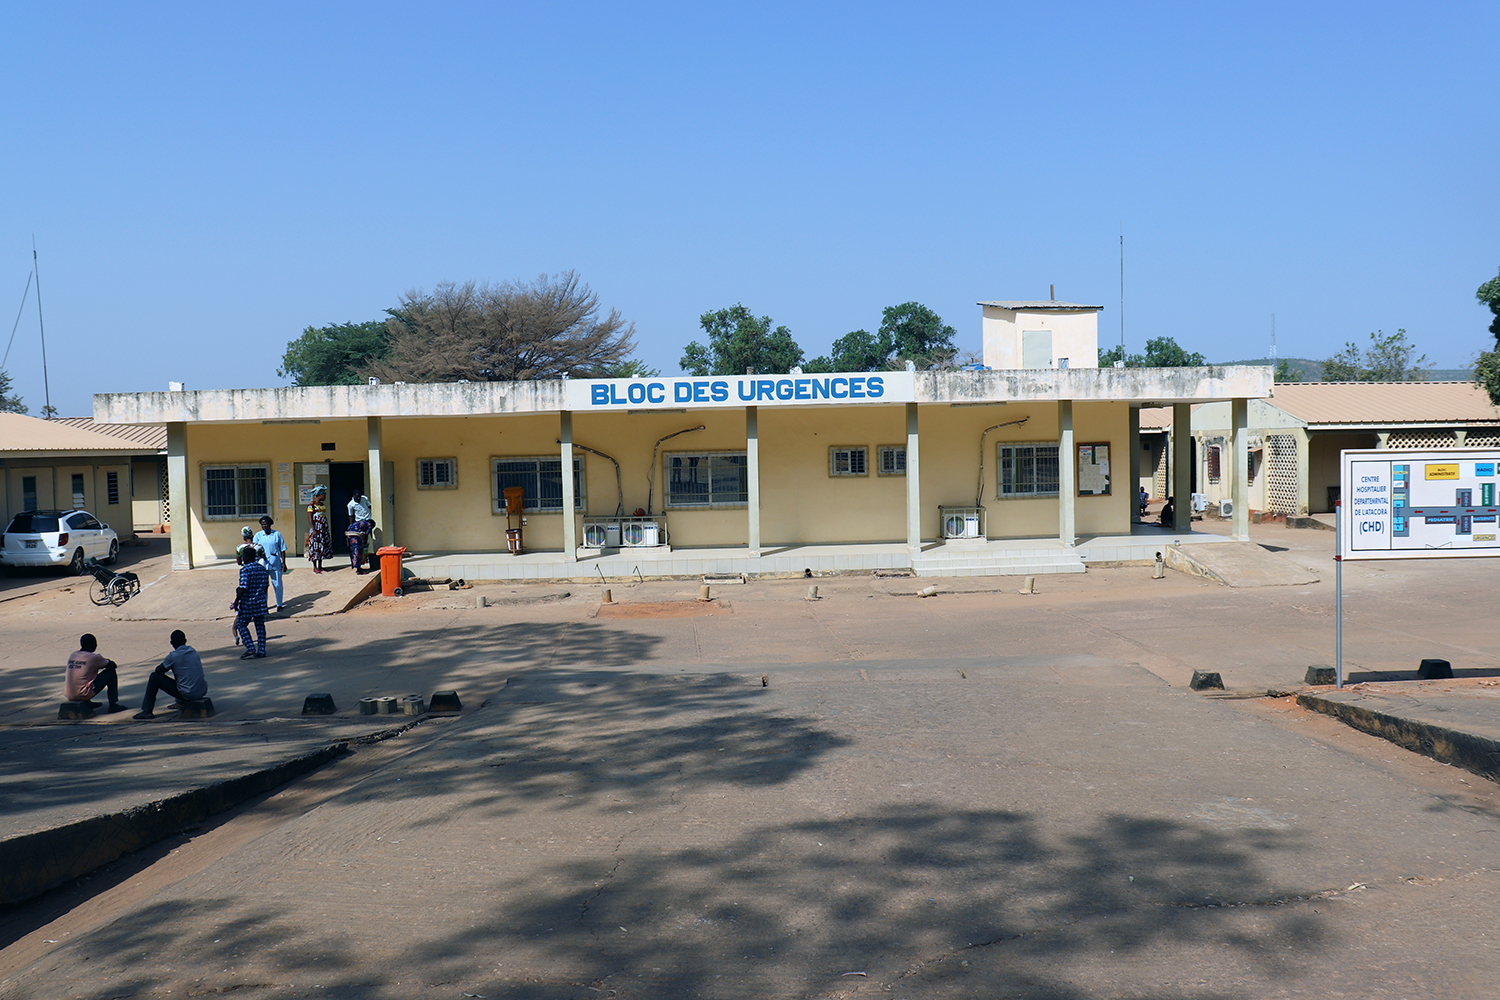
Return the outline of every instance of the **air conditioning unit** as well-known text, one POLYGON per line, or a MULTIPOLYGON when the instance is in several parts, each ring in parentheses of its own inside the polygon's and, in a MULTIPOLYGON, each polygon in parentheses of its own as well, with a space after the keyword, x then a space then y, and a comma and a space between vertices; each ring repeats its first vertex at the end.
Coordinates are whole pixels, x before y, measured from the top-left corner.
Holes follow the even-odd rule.
POLYGON ((660 528, 657 522, 629 522, 625 524, 620 544, 626 547, 650 547, 659 545, 660 528))
POLYGON ((978 538, 980 534, 979 517, 978 513, 962 513, 944 515, 944 537, 952 539, 961 538, 978 538))
POLYGON ((1209 504, 1209 499, 1206 493, 1193 493, 1191 496, 1191 509, 1196 512, 1203 513, 1209 504))
POLYGON ((1233 503, 1231 499, 1225 499, 1220 501, 1219 508, 1220 517, 1225 518, 1230 518, 1233 514, 1233 503))
POLYGON ((619 524, 592 523, 584 525, 584 546, 592 548, 608 548, 619 547, 621 543, 621 530, 619 524))

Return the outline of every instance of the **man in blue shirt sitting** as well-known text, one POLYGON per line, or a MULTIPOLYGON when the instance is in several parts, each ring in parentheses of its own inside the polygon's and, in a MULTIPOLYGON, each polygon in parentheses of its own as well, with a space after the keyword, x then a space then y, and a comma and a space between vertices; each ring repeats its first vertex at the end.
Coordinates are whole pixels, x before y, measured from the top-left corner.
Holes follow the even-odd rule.
POLYGON ((174 630, 169 637, 173 650, 149 676, 141 712, 135 715, 135 719, 142 720, 154 718, 154 706, 158 690, 163 690, 178 699, 179 703, 203 698, 208 690, 199 654, 194 648, 187 644, 185 634, 180 630, 174 630))
POLYGON ((267 570, 259 561, 259 550, 253 546, 241 555, 238 586, 235 600, 229 608, 237 612, 235 631, 245 648, 242 659, 266 656, 266 634, 265 621, 267 610, 266 594, 269 581, 267 570), (255 625, 258 642, 252 645, 248 626, 252 621, 255 625))

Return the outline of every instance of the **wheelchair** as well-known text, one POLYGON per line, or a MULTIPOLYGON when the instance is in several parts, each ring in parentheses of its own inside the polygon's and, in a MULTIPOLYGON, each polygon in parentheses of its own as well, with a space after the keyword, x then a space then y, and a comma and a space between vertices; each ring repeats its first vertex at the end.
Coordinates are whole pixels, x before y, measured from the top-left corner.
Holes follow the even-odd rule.
POLYGON ((89 597, 92 603, 98 606, 121 605, 140 592, 140 585, 138 575, 132 572, 118 572, 101 564, 95 559, 89 559, 84 562, 84 570, 94 578, 89 587, 89 597))

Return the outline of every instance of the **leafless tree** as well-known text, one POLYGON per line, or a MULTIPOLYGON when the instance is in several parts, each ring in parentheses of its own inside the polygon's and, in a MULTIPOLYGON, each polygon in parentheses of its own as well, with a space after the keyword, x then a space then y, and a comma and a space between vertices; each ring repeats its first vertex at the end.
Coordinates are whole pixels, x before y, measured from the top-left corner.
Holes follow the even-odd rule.
POLYGON ((571 271, 529 282, 440 284, 429 294, 414 290, 406 293, 388 324, 390 350, 384 358, 369 363, 360 374, 388 381, 431 382, 547 379, 565 377, 609 377, 625 366, 634 347, 634 327, 613 310, 601 319, 597 295, 571 271))

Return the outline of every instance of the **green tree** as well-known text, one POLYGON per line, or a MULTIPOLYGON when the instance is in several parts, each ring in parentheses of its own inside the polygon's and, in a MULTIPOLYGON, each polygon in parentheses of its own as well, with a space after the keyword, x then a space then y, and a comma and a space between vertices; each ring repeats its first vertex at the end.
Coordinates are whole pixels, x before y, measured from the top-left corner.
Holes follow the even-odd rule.
POLYGON ((29 412, 19 395, 12 392, 12 379, 5 370, 0 369, 0 412, 7 412, 25 414, 29 412))
POLYGON ((1344 349, 1324 361, 1322 365, 1321 380, 1325 382, 1371 382, 1418 381, 1424 378, 1431 365, 1425 355, 1413 358, 1415 348, 1404 329, 1390 335, 1377 331, 1370 334, 1370 345, 1362 350, 1355 342, 1346 342, 1344 349))
MULTIPOLYGON (((877 335, 887 361, 897 363, 913 361, 919 369, 944 365, 958 352, 953 343, 956 332, 952 326, 944 324, 940 316, 926 306, 916 302, 909 302, 886 308, 883 312, 882 323, 877 335)), ((870 369, 845 369, 850 370, 874 370, 870 369)))
POLYGON ((1287 359, 1281 359, 1276 363, 1273 375, 1274 381, 1278 383, 1296 382, 1304 380, 1305 374, 1301 368, 1293 368, 1287 359))
POLYGON ((1493 404, 1500 406, 1500 272, 1496 277, 1482 284, 1476 292, 1476 298, 1490 309, 1494 316, 1489 328, 1496 341, 1495 349, 1480 353, 1476 359, 1475 372, 1477 382, 1485 388, 1493 404))
POLYGON ((834 341, 830 353, 813 359, 804 366, 809 372, 856 372, 882 370, 886 367, 887 353, 877 338, 861 328, 834 341))
POLYGON ((614 365, 606 365, 602 367, 597 377, 602 378, 637 378, 650 379, 659 377, 661 373, 659 369, 650 367, 638 359, 633 358, 614 365))
POLYGON ((699 324, 708 337, 708 346, 692 340, 685 348, 680 362, 683 372, 696 376, 745 374, 748 370, 760 374, 783 374, 801 362, 804 352, 793 339, 790 330, 784 326, 773 327, 770 316, 755 317, 744 305, 737 303, 734 307, 702 313, 699 324))
POLYGON ((292 379, 294 385, 347 385, 362 382, 359 372, 365 365, 384 356, 389 348, 387 321, 377 320, 361 323, 347 323, 318 327, 307 327, 299 337, 289 343, 277 372, 277 376, 292 379))
POLYGON ((1178 345, 1171 336, 1147 340, 1145 354, 1126 355, 1121 345, 1098 354, 1098 367, 1112 367, 1114 362, 1123 360, 1126 367, 1199 367, 1205 364, 1204 356, 1197 352, 1188 352, 1178 345))
POLYGON ((439 284, 431 294, 409 291, 391 314, 387 327, 390 348, 386 355, 361 367, 359 375, 407 382, 510 381, 571 377, 592 378, 622 368, 633 349, 634 326, 622 319, 616 309, 600 317, 598 296, 571 270, 530 282, 439 284))

